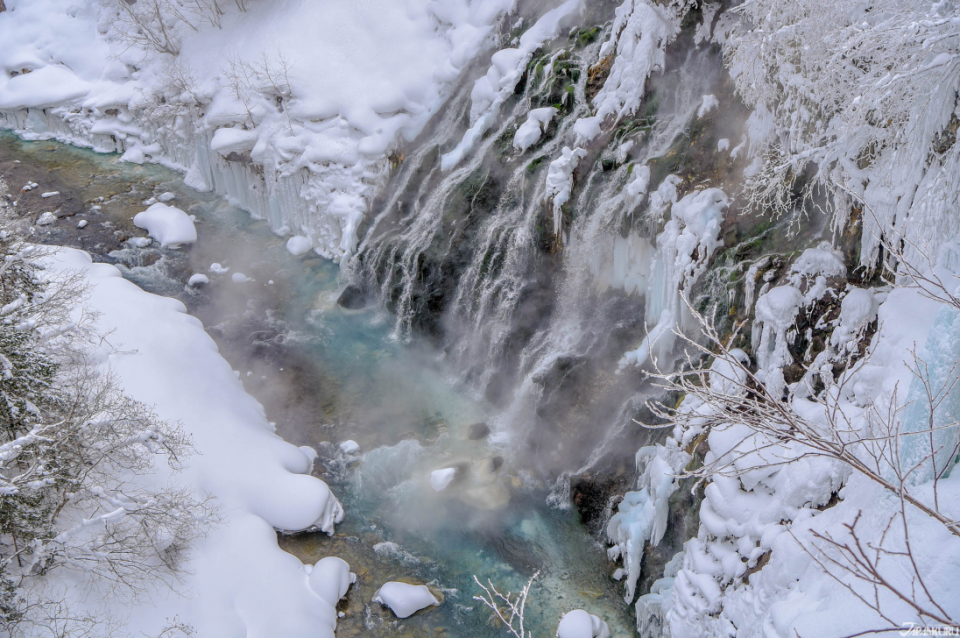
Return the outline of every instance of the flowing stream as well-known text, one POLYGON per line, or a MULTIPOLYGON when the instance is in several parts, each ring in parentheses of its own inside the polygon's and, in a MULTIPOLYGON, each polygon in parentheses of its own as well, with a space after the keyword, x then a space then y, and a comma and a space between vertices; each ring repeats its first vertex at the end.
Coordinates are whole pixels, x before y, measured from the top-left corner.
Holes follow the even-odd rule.
POLYGON ((298 445, 311 445, 321 452, 315 470, 328 481, 345 506, 347 516, 332 539, 320 534, 281 535, 281 546, 307 562, 328 555, 342 556, 359 576, 342 608, 339 636, 503 636, 503 630, 489 623, 490 614, 471 598, 479 592, 472 575, 516 592, 535 571, 541 573, 529 599, 527 627, 536 636, 552 636, 562 612, 581 607, 605 619, 615 636, 633 635, 632 608, 623 603, 621 589, 609 576, 614 567, 571 509, 553 509, 545 502, 551 486, 522 465, 496 440, 469 440, 470 426, 488 420, 496 410, 467 387, 442 354, 420 339, 396 340, 395 317, 378 308, 352 312, 335 304, 342 287, 337 266, 315 256, 294 257, 264 223, 215 196, 185 187, 179 174, 159 166, 122 163, 115 157, 51 142, 26 142, 0 131, 0 171, 13 193, 30 180, 41 186, 21 196, 18 208, 27 223, 49 209, 61 217, 54 225, 32 227, 34 241, 85 248, 98 260, 117 264, 128 278, 151 292, 179 298, 200 318, 248 389, 264 405, 279 434, 298 445), (142 202, 167 191, 175 194, 174 204, 196 216, 199 242, 179 250, 137 245, 146 234, 132 225, 132 216, 145 208, 142 202), (395 579, 427 583, 444 595, 443 605, 402 621, 370 600, 381 583, 395 579), (428 485, 431 470, 458 466, 458 479, 442 493, 428 485), (349 439, 360 443, 361 455, 343 455, 337 444, 349 439), (198 288, 184 285, 192 273, 206 273, 211 282, 198 288), (219 275, 209 269, 215 262, 230 270, 219 275), (38 193, 53 191, 60 194, 43 200, 38 193), (238 272, 248 281, 233 281, 238 272))

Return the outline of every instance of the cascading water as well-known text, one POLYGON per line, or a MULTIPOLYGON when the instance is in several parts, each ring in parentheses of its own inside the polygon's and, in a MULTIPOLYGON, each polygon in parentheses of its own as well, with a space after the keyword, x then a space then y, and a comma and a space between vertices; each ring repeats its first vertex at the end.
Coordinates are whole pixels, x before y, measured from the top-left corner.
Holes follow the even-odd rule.
MULTIPOLYGON (((618 373, 618 360, 645 337, 644 306, 658 317, 666 283, 652 269, 658 221, 645 213, 644 198, 624 188, 652 159, 665 157, 688 130, 707 94, 717 93, 721 77, 719 55, 679 42, 666 73, 651 79, 640 112, 583 149, 572 198, 560 210, 559 234, 555 232, 547 165, 578 140, 575 123, 591 114, 590 101, 602 79, 604 64, 596 64, 601 43, 609 37, 609 23, 604 29, 578 30, 536 54, 487 136, 449 172, 442 172, 440 156, 462 137, 470 109, 470 81, 463 85, 432 130, 418 141, 389 183, 376 219, 347 272, 396 314, 396 337, 407 338, 416 331, 429 334, 443 345, 447 357, 467 383, 499 407, 500 436, 533 451, 538 469, 549 477, 594 469, 602 458, 607 468, 632 460, 632 452, 645 438, 632 423, 651 392, 636 372, 618 373), (531 110, 551 106, 557 111, 538 142, 522 152, 513 147, 514 136, 531 110)), ((667 173, 654 165, 651 178, 653 191, 667 173)))

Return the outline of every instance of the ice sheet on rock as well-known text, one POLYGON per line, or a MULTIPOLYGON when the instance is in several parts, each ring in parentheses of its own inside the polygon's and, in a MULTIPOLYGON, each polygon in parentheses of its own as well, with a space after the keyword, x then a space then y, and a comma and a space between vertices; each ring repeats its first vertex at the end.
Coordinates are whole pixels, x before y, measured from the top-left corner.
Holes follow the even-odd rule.
POLYGON ((552 161, 549 167, 546 182, 545 196, 548 200, 552 198, 552 204, 554 228, 554 234, 559 236, 562 230, 562 208, 570 199, 573 187, 573 174, 582 158, 586 155, 586 151, 579 148, 572 150, 566 146, 562 149, 560 157, 552 161))
POLYGON ((193 221, 183 210, 158 202, 149 207, 146 211, 136 214, 133 219, 134 225, 147 231, 151 237, 160 243, 162 247, 175 247, 181 244, 192 243, 197 240, 197 232, 193 221))
POLYGON ((610 631, 606 622, 582 609, 577 609, 564 614, 559 624, 556 636, 560 638, 610 638, 610 631))
POLYGON ((423 609, 441 604, 425 585, 413 585, 405 583, 392 581, 385 584, 377 591, 372 600, 390 608, 398 618, 406 618, 423 609))

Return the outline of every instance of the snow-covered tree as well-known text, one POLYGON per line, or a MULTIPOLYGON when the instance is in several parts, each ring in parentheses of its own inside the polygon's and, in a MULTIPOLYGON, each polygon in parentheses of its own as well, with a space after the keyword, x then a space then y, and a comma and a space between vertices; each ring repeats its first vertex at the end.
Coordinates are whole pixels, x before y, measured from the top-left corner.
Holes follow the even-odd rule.
POLYGON ((953 217, 940 214, 944 207, 956 206, 960 189, 960 148, 955 144, 960 115, 960 24, 954 3, 905 0, 839 0, 831 3, 817 0, 750 0, 731 11, 739 19, 718 31, 739 95, 754 110, 747 129, 756 159, 748 188, 753 204, 762 209, 784 210, 794 204, 795 189, 801 186, 806 197, 823 193, 839 230, 867 203, 877 215, 864 218, 862 266, 876 266, 882 236, 892 228, 911 237, 933 238, 958 231, 953 217))
POLYGON ((102 372, 91 354, 99 338, 93 330, 93 317, 82 313, 83 289, 79 278, 48 278, 38 262, 44 250, 21 242, 14 234, 0 233, 0 444, 0 633, 11 635, 37 634, 70 635, 82 628, 99 627, 110 619, 71 609, 61 585, 69 581, 77 586, 68 598, 81 603, 87 590, 133 597, 177 575, 182 551, 200 532, 212 509, 190 493, 154 479, 155 459, 176 470, 190 443, 175 424, 161 423, 148 407, 123 396, 110 376, 102 372))

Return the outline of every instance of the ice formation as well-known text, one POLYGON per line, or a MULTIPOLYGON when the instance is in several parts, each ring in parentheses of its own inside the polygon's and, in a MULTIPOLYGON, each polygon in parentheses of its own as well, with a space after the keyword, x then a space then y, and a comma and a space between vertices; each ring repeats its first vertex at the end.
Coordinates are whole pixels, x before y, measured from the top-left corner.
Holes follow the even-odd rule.
MULTIPOLYGON (((237 637, 250 635, 333 638, 337 619, 335 604, 350 577, 345 562, 332 558, 321 560, 307 579, 302 562, 278 548, 276 530, 302 530, 317 528, 330 535, 343 516, 343 508, 324 482, 309 475, 311 464, 303 451, 277 437, 267 423, 262 406, 247 393, 197 319, 187 314, 181 302, 147 293, 122 278, 115 266, 93 263, 88 254, 64 247, 47 258, 52 273, 80 273, 90 285, 86 305, 97 312, 97 330, 111 335, 94 350, 92 363, 110 368, 129 397, 152 406, 160 418, 180 422, 197 450, 177 478, 187 488, 216 499, 221 523, 209 525, 206 536, 197 541, 185 566, 185 596, 153 597, 150 605, 131 606, 115 599, 102 602, 115 607, 112 618, 123 619, 125 635, 158 635, 171 617, 192 625, 199 635, 237 637)), ((167 481, 164 466, 143 480, 167 481)), ((80 613, 85 602, 71 600, 71 609, 80 613)))
POLYGON ((559 157, 551 162, 548 171, 545 195, 548 199, 552 198, 552 204, 554 228, 554 232, 558 237, 561 232, 562 208, 570 199, 573 186, 573 174, 582 158, 586 155, 586 151, 580 148, 573 150, 564 146, 559 157))
MULTIPOLYGON (((657 324, 649 330, 648 335, 638 349, 625 353, 619 365, 643 365, 649 358, 660 359, 671 350, 675 337, 674 330, 682 326, 685 309, 681 300, 681 294, 699 279, 706 267, 708 260, 722 243, 719 238, 720 224, 729 200, 720 189, 712 188, 690 193, 671 205, 672 216, 656 239, 658 250, 653 258, 647 292, 647 316, 658 318, 657 324)), ((668 180, 664 183, 669 187, 667 192, 661 184, 657 194, 661 199, 668 193, 676 200, 675 182, 668 180)))

